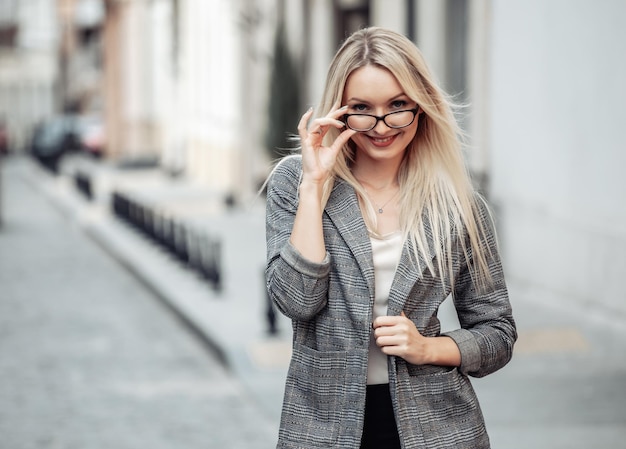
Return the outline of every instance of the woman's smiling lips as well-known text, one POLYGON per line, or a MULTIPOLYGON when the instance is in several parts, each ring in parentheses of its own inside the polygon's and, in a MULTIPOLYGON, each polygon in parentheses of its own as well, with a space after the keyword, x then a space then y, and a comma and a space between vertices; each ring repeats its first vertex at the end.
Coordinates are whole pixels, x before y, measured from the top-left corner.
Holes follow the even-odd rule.
POLYGON ((366 135, 370 141, 374 146, 381 147, 385 147, 391 145, 394 141, 397 136, 397 134, 395 134, 395 135, 383 137, 378 137, 367 135, 366 135))

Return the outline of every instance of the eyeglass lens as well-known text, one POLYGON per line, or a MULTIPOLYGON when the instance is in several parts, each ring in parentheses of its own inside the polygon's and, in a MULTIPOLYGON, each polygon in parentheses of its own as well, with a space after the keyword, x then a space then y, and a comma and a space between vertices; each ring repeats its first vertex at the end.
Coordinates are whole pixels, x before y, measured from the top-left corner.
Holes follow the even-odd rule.
MULTIPOLYGON (((407 126, 411 124, 415 115, 412 110, 408 110, 404 111, 400 111, 388 114, 382 117, 382 119, 386 125, 392 128, 399 128, 407 126)), ((377 117, 369 115, 349 114, 351 115, 347 115, 347 124, 351 129, 359 131, 367 131, 374 128, 378 121, 377 117)))

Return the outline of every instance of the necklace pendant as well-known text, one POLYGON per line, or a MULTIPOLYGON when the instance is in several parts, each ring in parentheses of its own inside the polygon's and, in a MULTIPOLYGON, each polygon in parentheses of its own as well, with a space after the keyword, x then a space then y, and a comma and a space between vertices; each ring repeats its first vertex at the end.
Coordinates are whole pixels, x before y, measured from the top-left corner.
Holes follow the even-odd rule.
POLYGON ((379 208, 378 211, 379 214, 382 214, 383 213, 383 209, 381 208, 379 208))

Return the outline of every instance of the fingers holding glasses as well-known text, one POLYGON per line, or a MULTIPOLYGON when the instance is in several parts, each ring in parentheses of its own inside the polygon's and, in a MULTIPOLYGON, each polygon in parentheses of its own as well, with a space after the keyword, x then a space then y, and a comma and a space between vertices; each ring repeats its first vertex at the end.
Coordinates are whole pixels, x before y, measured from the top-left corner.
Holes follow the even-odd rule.
POLYGON ((339 119, 344 115, 347 108, 347 106, 339 107, 341 103, 337 102, 333 106, 330 111, 326 116, 318 118, 315 122, 319 124, 320 128, 316 129, 315 132, 319 131, 323 136, 331 126, 336 128, 341 129, 345 127, 345 123, 339 119))
POLYGON ((345 126, 347 125, 341 120, 348 109, 347 105, 340 107, 340 103, 338 102, 333 105, 333 107, 329 113, 325 118, 331 124, 338 129, 343 130, 335 140, 332 145, 333 150, 338 151, 348 142, 350 138, 356 134, 357 132, 345 126))
POLYGON ((316 118, 312 123, 308 131, 307 122, 311 119, 313 112, 313 108, 310 108, 302 117, 299 123, 298 129, 300 137, 304 141, 310 138, 316 139, 314 143, 321 143, 321 138, 323 138, 331 127, 341 129, 345 127, 345 125, 339 118, 345 113, 346 107, 339 108, 339 103, 337 102, 326 116, 316 118))
POLYGON ((338 119, 344 112, 346 108, 339 108, 337 103, 327 115, 314 119, 309 123, 313 114, 313 109, 311 108, 303 115, 299 123, 298 128, 299 135, 301 139, 301 150, 303 166, 303 173, 306 178, 319 182, 326 179, 336 162, 337 156, 345 144, 355 132, 349 129, 345 128, 345 124, 338 119), (325 143, 324 139, 331 126, 342 131, 334 140, 330 141, 328 138, 325 143))

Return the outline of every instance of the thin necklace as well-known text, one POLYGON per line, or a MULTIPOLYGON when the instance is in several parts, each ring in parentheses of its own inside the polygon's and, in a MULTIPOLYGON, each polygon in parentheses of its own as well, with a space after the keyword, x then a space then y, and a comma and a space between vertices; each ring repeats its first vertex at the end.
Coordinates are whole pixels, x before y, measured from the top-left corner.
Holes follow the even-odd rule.
POLYGON ((383 214, 384 210, 384 209, 389 203, 392 199, 394 199, 399 192, 399 189, 395 192, 394 193, 383 205, 379 206, 375 203, 372 197, 369 193, 367 189, 363 188, 372 202, 378 209, 377 209, 379 214, 383 214))

